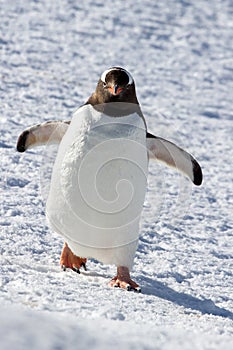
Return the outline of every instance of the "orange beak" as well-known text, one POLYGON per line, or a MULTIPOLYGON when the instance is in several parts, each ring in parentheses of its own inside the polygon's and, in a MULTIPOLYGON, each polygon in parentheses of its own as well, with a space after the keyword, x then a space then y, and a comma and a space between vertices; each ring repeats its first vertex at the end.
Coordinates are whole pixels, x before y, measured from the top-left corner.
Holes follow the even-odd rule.
POLYGON ((119 93, 123 91, 123 88, 120 87, 117 85, 112 86, 114 87, 109 87, 108 89, 112 95, 116 95, 114 96, 121 94, 119 93))

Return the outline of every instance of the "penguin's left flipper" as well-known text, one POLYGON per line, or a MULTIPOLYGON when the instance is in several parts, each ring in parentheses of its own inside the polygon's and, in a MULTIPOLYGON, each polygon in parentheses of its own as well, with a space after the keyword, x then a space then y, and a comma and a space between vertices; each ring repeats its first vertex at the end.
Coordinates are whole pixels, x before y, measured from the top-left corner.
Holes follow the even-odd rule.
POLYGON ((60 142, 67 130, 70 123, 70 121, 47 121, 49 122, 42 123, 28 128, 21 133, 18 138, 16 147, 18 152, 24 152, 28 149, 38 146, 43 145, 55 144, 60 142))
POLYGON ((165 163, 169 166, 174 167, 189 177, 194 184, 198 186, 201 185, 203 177, 201 168, 197 161, 187 152, 182 149, 171 142, 159 137, 154 136, 153 134, 147 133, 147 146, 149 157, 149 159, 155 159, 161 161, 165 163))

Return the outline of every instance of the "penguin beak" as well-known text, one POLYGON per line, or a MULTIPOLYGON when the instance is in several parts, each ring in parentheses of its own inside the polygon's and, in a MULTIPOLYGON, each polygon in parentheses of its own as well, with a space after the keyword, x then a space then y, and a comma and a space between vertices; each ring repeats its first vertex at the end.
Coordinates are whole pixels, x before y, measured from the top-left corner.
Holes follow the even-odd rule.
POLYGON ((123 90, 124 89, 118 86, 119 85, 115 85, 113 86, 108 88, 109 92, 113 95, 115 95, 115 96, 120 94, 123 90))

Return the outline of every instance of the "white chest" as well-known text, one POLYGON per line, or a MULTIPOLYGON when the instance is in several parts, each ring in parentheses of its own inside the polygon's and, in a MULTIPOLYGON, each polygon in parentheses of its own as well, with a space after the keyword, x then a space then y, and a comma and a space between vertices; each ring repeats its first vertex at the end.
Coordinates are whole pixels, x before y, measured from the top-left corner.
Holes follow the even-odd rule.
POLYGON ((81 108, 76 112, 59 148, 58 155, 54 166, 49 197, 47 204, 47 215, 53 228, 79 245, 100 248, 111 248, 124 245, 138 239, 138 225, 145 195, 147 179, 147 162, 146 133, 143 120, 136 113, 125 117, 109 117, 98 112, 88 105, 81 108))

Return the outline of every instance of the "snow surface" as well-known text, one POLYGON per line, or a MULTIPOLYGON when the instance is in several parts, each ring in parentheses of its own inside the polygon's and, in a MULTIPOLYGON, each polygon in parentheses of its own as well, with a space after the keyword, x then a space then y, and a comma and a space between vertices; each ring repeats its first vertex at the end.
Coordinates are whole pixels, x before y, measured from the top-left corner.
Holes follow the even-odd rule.
POLYGON ((232 163, 233 129, 232 94, 233 86, 233 4, 232 0, 205 0, 117 1, 33 0, 0 0, 0 20, 1 76, 0 82, 1 136, 0 142, 1 162, 1 224, 0 247, 1 254, 0 297, 1 304, 0 321, 0 349, 6 349, 227 349, 233 349, 233 178, 232 163), (60 272, 59 257, 63 242, 56 234, 49 231, 44 216, 45 189, 43 164, 46 164, 48 151, 42 147, 20 154, 15 151, 17 136, 27 127, 50 119, 70 119, 73 111, 88 98, 102 72, 113 65, 123 66, 131 72, 136 82, 137 92, 150 132, 173 141, 194 155, 203 167, 204 181, 202 187, 195 187, 179 174, 155 162, 150 164, 147 195, 141 221, 141 236, 132 276, 142 286, 142 295, 108 287, 108 281, 115 273, 115 268, 90 260, 87 265, 88 271, 78 275, 71 271, 60 272))

